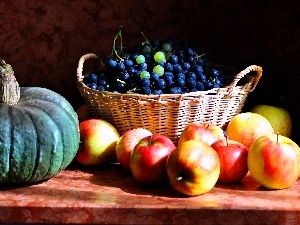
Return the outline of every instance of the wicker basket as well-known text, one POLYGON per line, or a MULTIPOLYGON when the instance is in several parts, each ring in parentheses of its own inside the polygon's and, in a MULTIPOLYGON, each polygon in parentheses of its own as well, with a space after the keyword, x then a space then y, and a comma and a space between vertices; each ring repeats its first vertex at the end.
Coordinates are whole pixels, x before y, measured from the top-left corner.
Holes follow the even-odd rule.
POLYGON ((224 88, 213 89, 206 91, 201 91, 183 94, 144 95, 140 94, 124 94, 93 90, 85 85, 83 81, 84 76, 83 71, 83 65, 89 59, 97 59, 98 64, 102 63, 98 56, 92 53, 81 56, 78 64, 77 73, 77 81, 78 89, 88 105, 93 115, 103 119, 113 124, 121 134, 130 129, 141 127, 145 128, 154 133, 160 133, 165 135, 176 143, 183 129, 189 124, 193 122, 209 122, 222 127, 225 127, 231 118, 240 112, 249 93, 253 91, 262 75, 262 68, 255 65, 250 66, 237 74, 231 84, 224 88), (247 79, 242 86, 237 84, 241 79, 247 77, 247 79))

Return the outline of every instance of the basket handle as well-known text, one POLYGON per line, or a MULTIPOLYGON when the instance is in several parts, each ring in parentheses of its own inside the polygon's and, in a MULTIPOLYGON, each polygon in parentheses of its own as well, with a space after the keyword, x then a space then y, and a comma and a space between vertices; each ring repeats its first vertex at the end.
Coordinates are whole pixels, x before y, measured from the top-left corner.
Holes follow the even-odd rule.
POLYGON ((252 65, 243 70, 234 77, 234 79, 228 88, 228 93, 231 93, 236 86, 239 81, 245 76, 251 72, 254 71, 257 73, 255 75, 251 76, 251 80, 246 84, 243 87, 243 89, 250 87, 250 90, 248 91, 252 92, 256 87, 262 75, 262 67, 256 65, 252 65))
POLYGON ((77 79, 78 81, 82 81, 84 77, 83 72, 83 66, 85 61, 92 58, 95 59, 99 59, 99 58, 96 54, 92 53, 87 53, 89 54, 86 54, 80 57, 80 59, 78 63, 77 72, 77 79))

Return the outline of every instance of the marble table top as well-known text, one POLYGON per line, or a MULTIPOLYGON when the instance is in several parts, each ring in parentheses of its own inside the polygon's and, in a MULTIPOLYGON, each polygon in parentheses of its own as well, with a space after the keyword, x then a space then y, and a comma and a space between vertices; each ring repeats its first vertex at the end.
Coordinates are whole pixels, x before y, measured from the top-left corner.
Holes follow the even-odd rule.
POLYGON ((156 187, 146 187, 136 182, 130 172, 126 171, 118 164, 111 164, 96 168, 84 168, 72 165, 68 168, 50 179, 39 183, 20 185, 0 185, 0 223, 29 223, 90 224, 94 223, 99 224, 166 224, 237 225, 277 225, 300 225, 300 179, 290 188, 282 190, 268 190, 262 187, 248 174, 240 183, 232 185, 218 184, 209 192, 195 197, 188 197, 177 192, 171 185, 156 187))

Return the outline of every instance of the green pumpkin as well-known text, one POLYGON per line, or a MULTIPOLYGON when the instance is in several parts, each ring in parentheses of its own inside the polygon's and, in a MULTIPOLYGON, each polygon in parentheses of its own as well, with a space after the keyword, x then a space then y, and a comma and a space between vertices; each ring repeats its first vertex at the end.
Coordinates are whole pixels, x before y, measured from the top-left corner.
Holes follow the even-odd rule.
POLYGON ((48 89, 39 87, 19 88, 18 84, 13 74, 11 67, 2 60, 0 63, 0 73, 1 77, 0 86, 0 95, 1 99, 0 108, 0 183, 19 183, 36 182, 50 178, 66 168, 73 160, 77 152, 79 145, 79 124, 77 115, 70 103, 63 97, 57 93, 48 89))

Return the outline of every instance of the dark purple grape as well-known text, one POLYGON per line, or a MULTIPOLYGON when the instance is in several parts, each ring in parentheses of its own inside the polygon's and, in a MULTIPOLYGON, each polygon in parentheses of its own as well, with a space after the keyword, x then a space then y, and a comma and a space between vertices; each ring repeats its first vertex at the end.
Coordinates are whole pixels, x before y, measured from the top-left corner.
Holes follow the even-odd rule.
POLYGON ((196 80, 192 78, 188 78, 186 81, 186 86, 188 89, 192 89, 196 87, 196 80))
POLYGON ((179 78, 177 78, 175 84, 177 85, 175 86, 184 87, 185 85, 185 79, 179 78))
POLYGON ((182 69, 185 70, 189 70, 191 66, 190 67, 190 63, 186 62, 185 61, 182 65, 182 69))
POLYGON ((173 70, 173 64, 172 64, 168 62, 165 64, 165 72, 172 72, 173 70))
POLYGON ((177 55, 171 55, 168 60, 169 60, 170 63, 174 65, 178 64, 178 59, 177 55))
POLYGON ((155 73, 157 72, 153 72, 150 74, 150 78, 152 81, 156 81, 160 78, 159 74, 155 73))
POLYGON ((125 67, 128 69, 132 67, 133 65, 133 61, 129 59, 125 59, 124 62, 125 67))
POLYGON ((196 85, 196 89, 199 91, 204 91, 205 89, 205 87, 203 83, 201 82, 197 82, 196 85))
POLYGON ((107 89, 103 86, 99 86, 98 85, 97 90, 101 91, 105 91, 107 89))
POLYGON ((156 85, 157 89, 161 89, 162 90, 166 88, 166 81, 163 79, 162 78, 158 79, 155 83, 155 87, 156 85))
POLYGON ((97 88, 97 84, 95 83, 91 83, 89 86, 90 88, 96 90, 97 88))
POLYGON ((182 94, 182 89, 179 87, 174 87, 170 88, 170 94, 182 94))
POLYGON ((151 93, 154 95, 159 95, 164 94, 162 90, 155 90, 151 93))
POLYGON ((142 78, 140 81, 142 87, 149 87, 151 83, 149 78, 142 78))
POLYGON ((140 90, 142 94, 147 94, 147 95, 151 94, 151 88, 149 87, 141 87, 141 90, 140 90))
POLYGON ((177 73, 181 73, 182 72, 182 68, 180 64, 177 64, 173 66, 173 72, 177 73))

